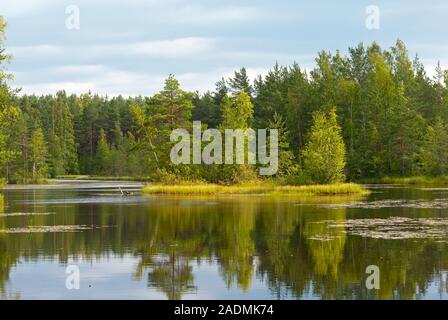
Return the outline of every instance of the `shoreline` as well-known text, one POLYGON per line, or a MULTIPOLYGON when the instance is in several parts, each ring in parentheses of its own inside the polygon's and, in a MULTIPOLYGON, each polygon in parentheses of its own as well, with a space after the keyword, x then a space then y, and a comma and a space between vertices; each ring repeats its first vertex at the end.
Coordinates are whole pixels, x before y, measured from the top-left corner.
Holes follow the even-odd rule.
POLYGON ((434 176, 436 177, 428 176, 410 176, 408 177, 394 177, 372 178, 361 179, 356 182, 363 184, 389 184, 410 185, 448 185, 448 176, 434 176))

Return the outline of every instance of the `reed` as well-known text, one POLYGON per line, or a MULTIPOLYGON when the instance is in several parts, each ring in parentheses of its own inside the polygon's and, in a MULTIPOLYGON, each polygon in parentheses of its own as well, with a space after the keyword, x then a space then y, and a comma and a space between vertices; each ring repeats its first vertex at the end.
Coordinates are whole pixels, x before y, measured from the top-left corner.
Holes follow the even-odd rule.
POLYGON ((410 177, 391 177, 375 178, 362 180, 363 183, 384 184, 397 184, 418 185, 448 185, 448 176, 438 176, 434 177, 426 176, 412 176, 410 177))
POLYGON ((345 183, 322 185, 304 185, 300 186, 288 185, 280 185, 270 182, 254 182, 235 185, 222 185, 201 183, 197 184, 168 185, 160 184, 152 184, 144 187, 143 192, 149 194, 171 194, 198 195, 241 194, 254 194, 277 195, 296 195, 305 196, 336 195, 365 194, 369 192, 360 185, 352 183, 345 183))

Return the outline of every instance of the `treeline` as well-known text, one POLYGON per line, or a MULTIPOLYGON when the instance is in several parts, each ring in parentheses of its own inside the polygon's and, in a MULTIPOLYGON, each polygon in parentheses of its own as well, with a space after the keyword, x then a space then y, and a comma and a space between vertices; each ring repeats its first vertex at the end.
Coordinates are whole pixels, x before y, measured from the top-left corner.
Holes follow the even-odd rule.
MULTIPOLYGON (((361 44, 348 50, 348 54, 320 52, 316 60, 316 67, 308 73, 297 64, 285 68, 277 64, 264 77, 260 76, 251 83, 244 68, 235 72, 232 78, 219 80, 214 91, 203 94, 183 91, 174 77, 169 76, 162 91, 151 97, 118 97, 110 98, 89 93, 81 95, 68 95, 63 91, 48 96, 21 95, 7 86, 8 77, 5 71, 0 72, 0 175, 10 182, 28 182, 68 174, 87 174, 117 176, 142 176, 155 179, 198 179, 210 181, 237 181, 256 178, 255 166, 243 165, 172 165, 169 156, 173 143, 168 139, 173 128, 191 128, 193 120, 200 120, 207 128, 274 128, 279 130, 279 170, 276 176, 298 182, 327 182, 383 176, 442 175, 448 174, 448 72, 437 67, 435 77, 430 79, 418 57, 411 60, 403 42, 398 41, 390 50, 382 50, 376 42, 367 47, 361 44)), ((1 50, 0 60, 3 64, 8 59, 1 50)))

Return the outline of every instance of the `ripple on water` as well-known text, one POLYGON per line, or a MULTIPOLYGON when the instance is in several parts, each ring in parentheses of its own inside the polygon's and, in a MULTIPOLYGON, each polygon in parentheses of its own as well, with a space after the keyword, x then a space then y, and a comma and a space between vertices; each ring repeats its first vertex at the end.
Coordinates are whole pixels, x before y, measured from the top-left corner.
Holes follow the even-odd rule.
POLYGON ((143 196, 131 196, 127 197, 117 196, 97 196, 93 197, 68 198, 64 199, 54 199, 34 200, 30 200, 22 201, 22 203, 27 204, 118 204, 122 203, 127 204, 147 202, 150 198, 143 196))
POLYGON ((181 206, 212 206, 220 204, 218 203, 220 202, 208 201, 182 201, 178 204, 181 206))

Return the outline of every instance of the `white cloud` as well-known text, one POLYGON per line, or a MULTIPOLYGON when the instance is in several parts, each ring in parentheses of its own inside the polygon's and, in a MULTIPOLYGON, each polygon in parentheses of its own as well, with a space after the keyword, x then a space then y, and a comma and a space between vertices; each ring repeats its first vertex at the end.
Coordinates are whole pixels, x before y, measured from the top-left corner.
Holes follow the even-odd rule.
POLYGON ((20 94, 33 94, 40 95, 53 94, 60 90, 64 90, 68 93, 85 93, 95 88, 95 84, 92 82, 64 82, 37 83, 18 85, 14 87, 21 88, 20 94))
POLYGON ((258 8, 243 6, 239 6, 219 7, 213 8, 201 6, 186 6, 180 8, 180 9, 175 16, 177 22, 193 24, 204 24, 215 23, 232 22, 251 21, 263 18, 263 15, 258 8))
POLYGON ((89 91, 103 95, 114 96, 121 94, 128 96, 143 95, 148 95, 156 91, 163 85, 163 81, 166 75, 155 75, 117 70, 98 65, 87 65, 73 66, 70 65, 54 68, 48 71, 49 76, 45 78, 51 78, 51 74, 58 74, 64 71, 68 72, 69 75, 67 79, 78 79, 76 80, 67 80, 65 79, 41 82, 32 81, 33 75, 22 72, 16 73, 16 76, 12 83, 12 87, 22 88, 20 94, 53 94, 60 90, 64 90, 71 95, 73 93, 78 94, 85 93, 89 91))
POLYGON ((12 54, 15 57, 34 57, 37 55, 42 55, 49 56, 60 55, 64 53, 64 48, 60 46, 45 44, 29 46, 17 46, 8 48, 7 52, 12 54))
POLYGON ((212 49, 214 45, 214 39, 193 37, 189 37, 187 38, 180 38, 172 40, 153 41, 137 43, 125 46, 124 50, 128 50, 130 53, 143 55, 163 57, 177 57, 200 53, 212 49))
POLYGON ((2 0, 0 3, 0 12, 5 18, 9 18, 41 13, 58 3, 61 2, 57 0, 16 0, 12 1, 8 0, 2 0))
POLYGON ((138 55, 163 58, 181 58, 205 53, 214 49, 216 41, 212 38, 196 37, 185 37, 165 40, 136 42, 130 43, 116 43, 96 45, 76 46, 65 46, 49 44, 43 44, 27 46, 13 46, 8 48, 7 52, 12 54, 16 58, 25 58, 34 59, 38 56, 50 57, 59 56, 69 56, 73 55, 96 58, 113 55, 118 55, 122 56, 131 55, 138 55))
POLYGON ((105 67, 102 65, 64 65, 66 66, 61 66, 51 69, 52 72, 65 75, 68 74, 89 74, 94 73, 101 72, 105 70, 105 67))
MULTIPOLYGON (((143 95, 148 96, 154 94, 162 89, 167 74, 160 74, 137 72, 130 72, 121 70, 117 70, 98 65, 70 66, 62 66, 49 71, 59 73, 66 70, 71 76, 67 78, 75 78, 80 77, 80 79, 75 81, 66 81, 66 80, 46 82, 27 82, 28 75, 23 72, 18 73, 12 85, 17 88, 22 88, 21 94, 53 94, 60 90, 64 90, 68 93, 74 93, 78 94, 85 93, 89 91, 103 95, 114 96, 120 95, 131 96, 143 95)), ((237 68, 219 68, 201 72, 190 72, 175 74, 176 78, 180 81, 182 89, 189 91, 198 91, 203 93, 209 90, 213 90, 217 81, 223 77, 231 77, 237 68)), ((261 68, 247 68, 248 77, 252 80, 259 74, 265 75, 269 69, 261 68)))

